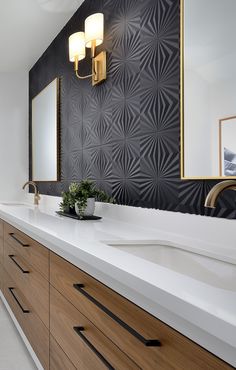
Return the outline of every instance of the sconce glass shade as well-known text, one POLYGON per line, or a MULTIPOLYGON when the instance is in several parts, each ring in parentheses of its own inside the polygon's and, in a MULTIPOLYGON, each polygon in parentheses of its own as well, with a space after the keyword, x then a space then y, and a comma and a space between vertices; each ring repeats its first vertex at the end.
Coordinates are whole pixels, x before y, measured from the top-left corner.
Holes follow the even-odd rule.
POLYGON ((87 48, 91 48, 94 43, 94 46, 97 46, 103 43, 104 35, 104 15, 101 13, 96 13, 86 18, 85 23, 85 40, 86 46, 87 48))
POLYGON ((84 59, 86 55, 85 46, 85 37, 84 32, 76 32, 69 37, 69 58, 70 62, 75 62, 76 56, 78 59, 78 61, 84 59))

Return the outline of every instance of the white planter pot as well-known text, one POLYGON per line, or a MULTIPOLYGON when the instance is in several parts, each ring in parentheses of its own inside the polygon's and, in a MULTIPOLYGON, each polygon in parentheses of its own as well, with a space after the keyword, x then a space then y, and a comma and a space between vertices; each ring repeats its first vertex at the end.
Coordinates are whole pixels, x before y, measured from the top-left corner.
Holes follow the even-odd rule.
MULTIPOLYGON (((83 216, 92 216, 94 214, 95 208, 95 198, 88 198, 87 201, 87 205, 84 211, 83 216)), ((80 216, 81 216, 77 204, 75 204, 75 210, 77 215, 80 216)))

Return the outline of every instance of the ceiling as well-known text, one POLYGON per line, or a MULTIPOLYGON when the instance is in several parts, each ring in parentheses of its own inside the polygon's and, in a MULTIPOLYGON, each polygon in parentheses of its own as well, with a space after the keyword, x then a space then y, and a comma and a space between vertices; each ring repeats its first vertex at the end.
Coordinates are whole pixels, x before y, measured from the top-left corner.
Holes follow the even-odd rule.
POLYGON ((6 0, 1 2, 0 11, 0 72, 4 72, 24 70, 29 70, 34 64, 74 13, 84 0, 6 0))

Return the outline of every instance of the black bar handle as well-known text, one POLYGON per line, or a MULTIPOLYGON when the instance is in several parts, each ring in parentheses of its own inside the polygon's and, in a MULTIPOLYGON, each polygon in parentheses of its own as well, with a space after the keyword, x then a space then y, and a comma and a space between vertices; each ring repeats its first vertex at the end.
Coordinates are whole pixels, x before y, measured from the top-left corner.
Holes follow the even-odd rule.
POLYGON ((14 233, 9 233, 10 236, 23 247, 29 247, 29 244, 23 242, 16 237, 14 233))
POLYGON ((161 346, 161 342, 157 339, 148 339, 144 338, 141 334, 131 327, 117 316, 106 307, 99 302, 82 288, 86 287, 83 285, 85 284, 73 284, 74 288, 76 289, 87 298, 92 302, 110 317, 126 330, 132 335, 146 346, 150 347, 154 347, 161 346))
POLYGON ((19 263, 15 260, 15 255, 8 255, 8 256, 16 265, 21 271, 21 272, 25 274, 29 274, 29 271, 28 270, 24 270, 20 265, 21 264, 17 264, 19 263))
POLYGON ((26 309, 23 308, 23 307, 16 296, 15 297, 14 290, 16 288, 10 287, 8 288, 14 299, 17 303, 18 305, 21 309, 23 313, 29 313, 30 311, 26 309))
POLYGON ((86 344, 97 356, 102 362, 109 370, 115 370, 115 369, 103 356, 93 345, 84 335, 82 332, 86 330, 84 329, 86 328, 80 326, 74 327, 73 328, 79 336, 86 344))

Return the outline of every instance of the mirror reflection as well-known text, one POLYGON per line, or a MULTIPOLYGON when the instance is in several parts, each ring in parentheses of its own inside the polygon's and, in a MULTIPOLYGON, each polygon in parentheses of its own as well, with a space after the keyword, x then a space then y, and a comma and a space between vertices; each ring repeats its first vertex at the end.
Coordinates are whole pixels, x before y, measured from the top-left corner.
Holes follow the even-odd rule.
POLYGON ((59 80, 55 79, 32 100, 32 181, 59 181, 59 176, 58 144, 59 128, 59 80))
POLYGON ((225 118, 220 120, 219 139, 219 150, 220 176, 236 176, 236 116, 232 117, 225 118))
POLYGON ((236 177, 236 77, 236 50, 235 46, 236 36, 236 24, 235 20, 236 0, 183 0, 181 5, 182 25, 182 110, 182 177, 186 178, 231 177, 236 177))

